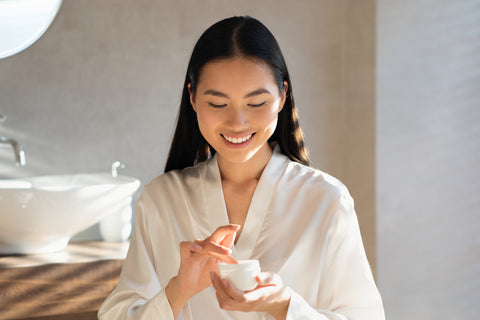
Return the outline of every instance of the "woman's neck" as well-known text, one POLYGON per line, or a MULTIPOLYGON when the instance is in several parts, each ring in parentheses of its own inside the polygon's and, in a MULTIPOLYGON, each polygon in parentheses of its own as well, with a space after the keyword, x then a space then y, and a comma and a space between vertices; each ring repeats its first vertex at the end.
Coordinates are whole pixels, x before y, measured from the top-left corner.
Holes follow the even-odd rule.
POLYGON ((258 181, 260 178, 264 169, 269 161, 273 152, 268 143, 266 145, 256 152, 254 156, 244 163, 235 163, 223 158, 221 155, 217 154, 217 159, 222 180, 231 183, 238 185, 249 183, 254 180, 258 181))

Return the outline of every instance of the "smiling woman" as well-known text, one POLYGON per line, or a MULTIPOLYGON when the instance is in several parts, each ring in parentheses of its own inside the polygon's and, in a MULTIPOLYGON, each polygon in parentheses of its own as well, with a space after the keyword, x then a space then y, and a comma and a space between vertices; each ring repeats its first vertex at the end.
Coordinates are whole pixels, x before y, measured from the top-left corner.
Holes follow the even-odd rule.
MULTIPOLYGON (((201 134, 195 109, 195 97, 201 101, 206 96, 211 99, 207 102, 212 107, 226 105, 226 99, 238 105, 238 101, 251 107, 259 106, 266 101, 261 99, 267 91, 271 100, 279 96, 283 101, 279 101, 278 120, 274 131, 268 139, 271 143, 276 142, 283 153, 293 160, 305 165, 309 164, 308 154, 304 144, 302 132, 300 128, 289 74, 283 55, 272 33, 262 24, 254 24, 255 19, 251 19, 240 28, 236 26, 241 17, 223 21, 225 31, 215 25, 209 28, 200 38, 195 46, 189 63, 181 101, 177 126, 165 169, 166 172, 175 169, 182 169, 207 159, 209 154, 215 154, 217 150, 201 134), (247 85, 242 92, 238 92, 238 85, 247 85), (228 67, 230 72, 224 72, 223 67, 228 67), (228 63, 229 58, 235 58, 228 63)), ((230 132, 232 140, 243 136, 230 132)))
MULTIPOLYGON (((189 89, 191 104, 197 115, 198 125, 202 135, 208 142, 210 147, 218 153, 219 164, 225 161, 244 163, 254 156, 259 160, 263 157, 265 163, 271 155, 271 150, 266 143, 274 133, 277 124, 278 114, 282 109, 285 102, 286 89, 279 90, 268 66, 264 63, 254 60, 241 57, 235 57, 207 63, 203 68, 201 77, 195 92, 189 89)), ((289 88, 285 81, 284 88, 289 88)))
POLYGON ((25 49, 31 45, 41 37, 51 24, 61 6, 62 0, 2 0, 0 3, 0 59, 8 57, 25 49))
POLYGON ((177 125, 164 174, 156 178, 146 186, 136 206, 135 229, 118 285, 99 310, 100 319, 252 319, 330 319, 384 320, 382 303, 366 258, 352 199, 346 187, 328 174, 310 167, 297 116, 290 78, 282 53, 273 35, 260 21, 250 17, 232 17, 218 22, 205 31, 194 48, 187 71, 177 125), (243 260, 257 260, 263 272, 257 272, 253 286, 238 288, 219 272, 219 263, 238 264, 243 260))

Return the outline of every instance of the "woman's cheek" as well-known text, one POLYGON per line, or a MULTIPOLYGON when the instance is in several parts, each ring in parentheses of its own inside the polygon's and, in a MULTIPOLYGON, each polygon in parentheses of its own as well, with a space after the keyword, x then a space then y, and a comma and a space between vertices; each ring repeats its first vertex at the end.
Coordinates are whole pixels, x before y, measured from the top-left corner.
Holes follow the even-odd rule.
POLYGON ((269 112, 262 117, 263 127, 265 127, 266 131, 276 130, 275 129, 277 124, 278 118, 278 113, 274 112, 269 112))
POLYGON ((218 120, 216 116, 211 114, 208 112, 198 112, 197 115, 197 119, 199 126, 199 128, 202 134, 206 140, 210 135, 210 137, 213 135, 218 124, 218 120))

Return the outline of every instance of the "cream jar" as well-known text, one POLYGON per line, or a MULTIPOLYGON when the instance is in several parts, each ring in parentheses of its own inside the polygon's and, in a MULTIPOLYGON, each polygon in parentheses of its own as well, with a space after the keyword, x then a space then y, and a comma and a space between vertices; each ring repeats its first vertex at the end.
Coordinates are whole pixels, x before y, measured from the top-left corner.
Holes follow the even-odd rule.
POLYGON ((252 290, 257 287, 258 283, 257 284, 256 276, 260 274, 260 266, 258 260, 239 260, 237 264, 233 264, 219 263, 219 274, 222 279, 228 279, 234 286, 240 290, 245 291, 252 290))

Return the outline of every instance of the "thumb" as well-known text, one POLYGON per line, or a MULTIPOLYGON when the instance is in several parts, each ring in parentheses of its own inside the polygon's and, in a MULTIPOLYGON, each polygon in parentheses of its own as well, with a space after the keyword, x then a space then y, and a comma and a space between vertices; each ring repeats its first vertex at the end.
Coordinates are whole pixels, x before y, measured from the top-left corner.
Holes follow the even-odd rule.
POLYGON ((256 278, 258 284, 262 286, 277 285, 278 283, 279 277, 274 273, 270 272, 261 272, 256 278))

